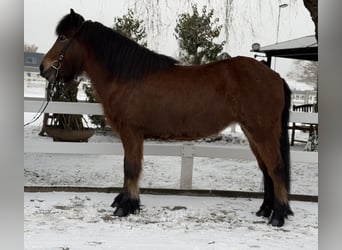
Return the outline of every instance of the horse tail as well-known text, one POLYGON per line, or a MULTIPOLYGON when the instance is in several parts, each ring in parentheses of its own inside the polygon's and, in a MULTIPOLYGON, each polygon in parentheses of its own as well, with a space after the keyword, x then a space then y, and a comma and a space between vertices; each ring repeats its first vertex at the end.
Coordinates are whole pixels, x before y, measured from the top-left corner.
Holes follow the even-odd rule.
POLYGON ((290 151, 289 138, 288 131, 289 113, 291 101, 291 91, 288 85, 285 80, 283 80, 284 86, 284 97, 285 103, 282 114, 282 119, 281 124, 282 122, 281 135, 280 140, 281 154, 284 166, 285 172, 285 179, 286 187, 289 194, 290 188, 290 151))

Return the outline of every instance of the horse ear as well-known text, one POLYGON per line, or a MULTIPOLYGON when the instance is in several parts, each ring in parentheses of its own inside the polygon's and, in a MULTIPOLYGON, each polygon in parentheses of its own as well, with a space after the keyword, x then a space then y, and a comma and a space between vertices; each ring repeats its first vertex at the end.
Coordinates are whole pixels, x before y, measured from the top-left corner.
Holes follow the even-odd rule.
POLYGON ((75 15, 75 13, 73 9, 71 7, 70 12, 70 14, 73 15, 75 15))

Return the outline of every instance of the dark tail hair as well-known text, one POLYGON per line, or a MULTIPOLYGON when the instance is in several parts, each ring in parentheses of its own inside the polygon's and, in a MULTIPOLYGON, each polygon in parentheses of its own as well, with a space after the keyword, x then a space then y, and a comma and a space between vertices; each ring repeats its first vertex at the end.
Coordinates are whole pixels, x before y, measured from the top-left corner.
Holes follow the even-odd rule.
POLYGON ((291 91, 288 85, 285 80, 283 80, 284 86, 284 95, 285 103, 284 108, 282 114, 282 130, 280 140, 281 153, 284 165, 286 177, 286 185, 288 193, 290 192, 290 149, 288 131, 289 113, 291 101, 291 91))

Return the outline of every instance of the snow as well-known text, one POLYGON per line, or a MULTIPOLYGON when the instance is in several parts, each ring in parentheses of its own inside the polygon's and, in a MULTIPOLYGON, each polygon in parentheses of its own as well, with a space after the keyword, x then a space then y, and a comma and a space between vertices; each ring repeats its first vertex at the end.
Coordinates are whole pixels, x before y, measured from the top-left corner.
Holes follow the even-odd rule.
POLYGON ((267 224, 268 220, 254 216, 255 209, 260 205, 261 200, 239 199, 233 198, 170 196, 141 195, 143 207, 141 213, 124 218, 112 217, 112 209, 108 206, 114 194, 92 193, 25 193, 25 249, 167 249, 311 249, 317 249, 317 234, 318 230, 317 213, 317 203, 291 202, 292 207, 296 214, 288 219, 284 227, 280 228, 274 228, 267 224))
MULTIPOLYGON (((290 217, 283 228, 274 228, 267 224, 267 219, 255 217, 255 213, 263 201, 258 199, 237 199, 233 198, 141 195, 143 208, 140 214, 132 215, 127 218, 112 217, 113 209, 109 206, 116 194, 92 193, 25 193, 25 218, 24 229, 25 249, 194 249, 318 249, 318 203, 290 201, 295 215, 290 217)), ((123 156, 103 155, 78 155, 25 153, 25 162, 24 173, 26 186, 42 185, 108 187, 121 187, 123 183, 123 156)), ((193 189, 216 189, 223 190, 262 191, 261 173, 255 161, 195 158, 194 164, 193 189)), ((155 157, 145 156, 143 173, 141 179, 140 187, 161 188, 179 188, 180 164, 180 157, 155 157)), ((305 164, 293 163, 292 168, 292 193, 301 194, 317 195, 318 171, 317 164, 305 164)), ((40 127, 30 126, 25 129, 25 139, 52 140, 37 136, 40 127)), ((226 136, 229 140, 215 143, 245 145, 245 139, 236 132, 236 136, 226 136)), ((105 136, 96 134, 91 138, 89 142, 116 141, 115 137, 105 136)))
MULTIPOLYGON (((263 201, 258 199, 156 195, 141 195, 142 211, 138 214, 123 218, 112 217, 113 210, 110 205, 116 194, 94 193, 77 193, 52 192, 48 193, 24 193, 24 212, 25 216, 24 229, 25 249, 235 249, 318 249, 318 203, 291 201, 291 205, 295 215, 288 218, 283 228, 274 228, 267 224, 267 219, 256 217, 255 213, 263 201)), ((24 153, 24 186, 79 186, 102 187, 121 187, 123 183, 123 156, 24 153)), ((262 191, 262 175, 255 161, 227 159, 194 158, 193 189, 214 189, 258 192, 262 191)), ((140 186, 148 188, 179 188, 181 158, 177 157, 161 157, 145 156, 140 186)), ((291 194, 318 195, 318 164, 292 163, 291 194)), ((248 146, 246 139, 238 128, 235 134, 228 129, 223 132, 223 140, 212 142, 217 144, 248 146)), ((38 136, 41 120, 24 128, 24 138, 32 140, 53 140, 50 138, 38 136)), ((106 135, 96 134, 88 141, 94 143, 120 141, 115 137, 106 135)), ((25 96, 40 96, 37 84, 25 86, 25 96)), ((293 150, 303 150, 305 144, 296 144, 293 150)), ((34 114, 25 113, 25 123, 34 114)), ((306 138, 308 134, 300 133, 296 137, 306 138)), ((203 140, 197 143, 208 143, 203 140)))

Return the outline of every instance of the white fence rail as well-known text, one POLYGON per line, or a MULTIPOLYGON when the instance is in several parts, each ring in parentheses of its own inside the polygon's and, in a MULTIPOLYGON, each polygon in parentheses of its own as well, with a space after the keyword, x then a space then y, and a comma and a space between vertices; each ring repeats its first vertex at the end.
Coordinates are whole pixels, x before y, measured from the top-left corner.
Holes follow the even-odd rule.
MULTIPOLYGON (((83 114, 102 115, 103 113, 102 109, 101 104, 97 103, 79 102, 75 103, 67 102, 55 102, 51 101, 47 107, 45 112, 49 113, 56 113, 79 114, 83 114)), ((309 123, 318 124, 318 113, 314 113, 296 112, 290 111, 290 121, 300 123, 309 123)), ((37 112, 42 105, 44 100, 40 98, 25 98, 24 105, 24 112, 37 112)))
MULTIPOLYGON (((163 144, 146 142, 144 145, 144 155, 159 156, 175 156, 182 157, 180 188, 185 189, 190 189, 192 185, 193 159, 197 157, 256 160, 249 148, 245 147, 219 146, 195 144, 191 142, 179 143, 167 143, 163 144)), ((40 141, 39 140, 24 140, 24 151, 27 153, 39 152, 40 153, 57 153, 80 154, 110 154, 123 155, 124 152, 121 143, 77 143, 40 141)), ((50 102, 45 111, 51 113, 84 114, 94 114, 103 115, 101 105, 97 103, 92 103, 80 102, 76 103, 64 102, 50 102)), ((291 160, 295 162, 318 163, 318 152, 291 151, 291 160)), ((318 113, 313 113, 290 112, 290 122, 307 123, 313 123, 318 124, 318 113)), ((37 112, 42 105, 44 100, 40 99, 26 98, 24 101, 24 112, 37 112)))

